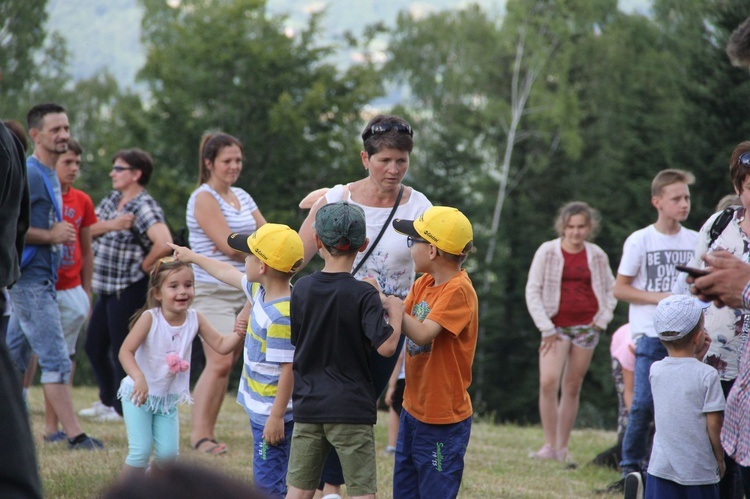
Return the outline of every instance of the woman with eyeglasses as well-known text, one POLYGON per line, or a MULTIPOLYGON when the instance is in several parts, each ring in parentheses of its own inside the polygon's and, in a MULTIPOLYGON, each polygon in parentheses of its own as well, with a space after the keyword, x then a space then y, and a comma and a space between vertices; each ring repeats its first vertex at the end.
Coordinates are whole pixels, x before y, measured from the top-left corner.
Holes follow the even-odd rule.
MULTIPOLYGON (((372 279, 383 293, 405 299, 414 281, 414 266, 404 235, 397 233, 390 223, 395 218, 414 219, 433 205, 422 193, 402 183, 410 165, 410 154, 413 148, 413 129, 403 118, 395 115, 377 115, 369 121, 362 134, 363 148, 359 156, 367 176, 358 180, 311 193, 299 206, 309 208, 311 198, 317 199, 299 231, 305 246, 305 262, 309 261, 317 252, 312 225, 319 208, 328 203, 344 200, 361 207, 365 212, 369 244, 366 251, 359 254, 351 271, 357 279, 372 279)), ((388 358, 381 357, 373 350, 373 378, 378 398, 384 391, 397 364, 398 355, 388 358)), ((322 482, 330 485, 324 492, 336 492, 339 485, 344 483, 337 457, 331 453, 335 457, 330 457, 325 469, 322 482)))
POLYGON ((166 243, 172 241, 162 207, 145 189, 153 172, 153 160, 148 153, 139 149, 119 150, 113 157, 113 166, 109 175, 112 181, 113 191, 104 198, 95 210, 99 222, 92 226, 94 261, 92 288, 98 296, 93 308, 86 335, 85 348, 99 386, 99 402, 78 413, 83 416, 95 417, 102 421, 121 421, 122 406, 116 395, 120 382, 126 375, 118 359, 119 350, 127 334, 130 317, 145 304, 150 271, 158 260, 172 252, 166 243))
MULTIPOLYGON (((186 215, 190 246, 194 252, 232 265, 243 273, 246 255, 230 248, 226 240, 231 233, 253 233, 267 222, 250 194, 234 185, 238 180, 243 167, 243 150, 241 142, 233 136, 221 132, 206 134, 202 137, 199 149, 199 171, 198 186, 190 196, 187 206, 186 215)), ((199 451, 213 455, 225 453, 228 449, 227 445, 218 441, 215 434, 215 428, 222 403, 227 390, 232 367, 243 350, 240 346, 235 352, 225 355, 220 354, 209 348, 204 349, 206 364, 193 390, 194 404, 191 413, 191 447, 199 451)), ((195 284, 194 308, 204 314, 212 325, 223 335, 232 334, 238 316, 248 302, 244 292, 217 280, 194 264, 195 284)), ((241 319, 246 322, 249 312, 246 308, 241 319)), ((239 328, 246 329, 244 322, 239 328)))
MULTIPOLYGON (((740 489, 745 479, 746 494, 750 494, 750 434, 747 430, 750 419, 750 399, 744 394, 745 390, 731 391, 738 378, 744 388, 750 379, 750 352, 748 348, 747 335, 750 328, 750 315, 741 310, 717 306, 712 303, 704 312, 704 326, 712 341, 703 361, 718 370, 723 391, 727 398, 724 427, 722 431, 722 444, 726 451, 725 458, 726 471, 719 484, 720 498, 743 497, 740 489)), ((750 204, 750 141, 745 141, 736 146, 729 160, 730 179, 741 204, 719 210, 706 221, 700 230, 693 258, 687 266, 702 268, 706 265, 702 257, 711 251, 726 250, 745 262, 750 262, 750 217, 746 217, 750 204)), ((686 283, 687 273, 681 273, 673 290, 677 294, 690 294, 690 286, 686 283)))
POLYGON ((561 206, 555 222, 555 229, 559 237, 542 244, 535 254, 529 272, 525 295, 528 310, 541 335, 539 350, 539 408, 545 443, 539 451, 531 454, 534 458, 556 460, 569 464, 574 463, 568 450, 568 442, 578 411, 581 386, 600 336, 612 319, 616 301, 613 295, 614 278, 606 252, 588 240, 596 231, 599 222, 597 212, 584 202, 571 202, 561 206))

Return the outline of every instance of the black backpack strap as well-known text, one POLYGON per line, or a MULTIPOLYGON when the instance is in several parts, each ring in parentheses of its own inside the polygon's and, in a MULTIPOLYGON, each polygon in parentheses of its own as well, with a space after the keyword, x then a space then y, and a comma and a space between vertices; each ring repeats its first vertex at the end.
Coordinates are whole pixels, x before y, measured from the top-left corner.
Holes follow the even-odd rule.
POLYGON ((715 219, 709 231, 709 241, 708 246, 710 247, 715 241, 723 232, 726 228, 734 216, 735 208, 731 207, 728 207, 715 219))

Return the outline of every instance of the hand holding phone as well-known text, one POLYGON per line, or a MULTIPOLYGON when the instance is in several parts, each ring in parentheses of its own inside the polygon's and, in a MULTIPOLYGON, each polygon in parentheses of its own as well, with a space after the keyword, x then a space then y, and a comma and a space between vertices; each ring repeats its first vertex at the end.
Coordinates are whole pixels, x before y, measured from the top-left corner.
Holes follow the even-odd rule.
POLYGON ((708 270, 691 267, 683 265, 676 265, 675 268, 679 271, 684 272, 693 277, 696 278, 707 275, 710 273, 708 270))

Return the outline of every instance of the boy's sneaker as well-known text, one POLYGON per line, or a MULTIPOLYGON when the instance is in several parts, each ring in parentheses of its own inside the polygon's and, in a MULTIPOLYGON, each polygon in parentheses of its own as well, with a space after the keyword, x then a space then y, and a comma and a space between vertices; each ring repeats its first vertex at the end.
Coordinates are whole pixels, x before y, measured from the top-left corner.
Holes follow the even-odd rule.
POLYGON ((113 407, 103 406, 104 410, 101 414, 95 417, 95 420, 99 422, 119 422, 123 421, 123 417, 119 415, 113 407))
POLYGON ((43 441, 49 443, 55 443, 61 441, 66 440, 67 438, 66 434, 62 431, 58 431, 51 434, 43 436, 43 441))
POLYGON ((628 474, 624 480, 624 499, 644 499, 644 494, 643 477, 641 471, 636 471, 628 474))
POLYGON ((68 448, 71 450, 99 450, 104 448, 103 442, 100 440, 89 436, 83 433, 76 437, 68 440, 68 448))
POLYGON ((105 413, 109 409, 113 409, 96 400, 89 408, 83 409, 78 412, 78 415, 84 417, 96 417, 100 416, 105 413))

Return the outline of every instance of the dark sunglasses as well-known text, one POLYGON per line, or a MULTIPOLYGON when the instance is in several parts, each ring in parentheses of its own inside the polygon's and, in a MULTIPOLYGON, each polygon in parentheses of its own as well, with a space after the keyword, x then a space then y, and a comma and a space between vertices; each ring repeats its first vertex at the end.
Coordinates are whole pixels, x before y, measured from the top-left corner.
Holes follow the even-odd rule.
POLYGON ((750 152, 745 152, 739 156, 738 161, 739 165, 747 167, 750 167, 750 152))
POLYGON ((113 165, 112 170, 113 171, 117 173, 128 170, 133 170, 133 168, 131 167, 126 167, 118 165, 113 165))
POLYGON ((410 125, 402 123, 377 123, 372 126, 362 134, 362 138, 363 142, 367 140, 374 135, 382 134, 391 131, 395 131, 402 134, 407 134, 411 137, 413 137, 413 131, 410 125))
POLYGON ((424 243, 429 244, 429 242, 423 239, 416 237, 411 236, 407 236, 406 245, 407 243, 407 248, 411 248, 415 243, 424 243))

